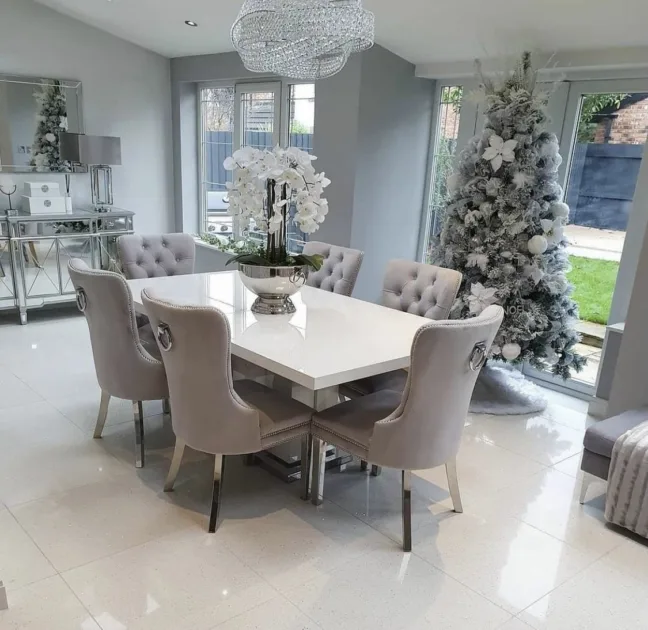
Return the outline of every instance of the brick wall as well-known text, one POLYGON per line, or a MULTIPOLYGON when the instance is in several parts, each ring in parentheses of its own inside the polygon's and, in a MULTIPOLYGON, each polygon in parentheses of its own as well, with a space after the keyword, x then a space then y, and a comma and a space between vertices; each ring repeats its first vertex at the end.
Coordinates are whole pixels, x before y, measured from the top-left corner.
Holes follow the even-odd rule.
POLYGON ((458 134, 460 112, 456 112, 454 106, 449 103, 442 103, 440 110, 440 131, 441 137, 448 139, 456 139, 458 134))
POLYGON ((606 120, 602 120, 598 125, 596 129, 594 143, 601 143, 624 144, 645 144, 648 134, 648 98, 632 104, 615 113, 614 115, 606 120))

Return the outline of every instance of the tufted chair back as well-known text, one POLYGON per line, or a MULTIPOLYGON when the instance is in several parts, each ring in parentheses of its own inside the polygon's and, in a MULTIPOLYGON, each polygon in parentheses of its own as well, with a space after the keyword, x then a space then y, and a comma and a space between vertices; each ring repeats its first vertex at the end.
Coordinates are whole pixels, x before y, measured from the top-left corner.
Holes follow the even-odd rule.
POLYGON ((391 260, 388 264, 383 286, 383 305, 395 309, 436 320, 447 319, 459 289, 462 278, 462 274, 456 271, 435 266, 406 260, 391 260))
POLYGON ((192 274, 194 270, 195 258, 195 241, 191 235, 182 233, 143 236, 135 234, 121 236, 117 242, 123 273, 129 279, 141 279, 155 277, 192 274))
POLYGON ((330 292, 351 296, 355 285, 363 258, 364 252, 358 250, 331 245, 325 243, 313 241, 305 244, 303 253, 307 255, 320 255, 324 257, 324 261, 320 270, 316 272, 310 271, 307 281, 307 285, 330 292))

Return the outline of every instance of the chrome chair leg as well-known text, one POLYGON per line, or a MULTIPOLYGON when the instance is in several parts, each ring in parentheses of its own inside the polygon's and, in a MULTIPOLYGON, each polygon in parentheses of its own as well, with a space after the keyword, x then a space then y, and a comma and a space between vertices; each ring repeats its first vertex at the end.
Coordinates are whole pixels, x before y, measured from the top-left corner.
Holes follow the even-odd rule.
POLYGON ((310 499, 310 479, 312 459, 312 438, 310 435, 302 436, 301 443, 301 478, 300 482, 301 490, 300 496, 302 500, 307 501, 310 499))
POLYGON ((403 551, 408 552, 412 551, 412 534, 411 511, 411 471, 403 470, 402 473, 402 507, 403 529, 403 551))
POLYGON ((144 435, 143 412, 143 406, 142 401, 133 401, 133 409, 135 429, 136 455, 136 468, 143 468, 145 459, 144 452, 144 435))
POLYGON ((371 476, 376 477, 380 475, 382 471, 382 467, 376 465, 372 465, 371 470, 371 476))
POLYGON ((449 491, 452 499, 454 511, 457 513, 462 513, 463 511, 462 503, 460 495, 457 472, 456 460, 453 460, 446 463, 446 472, 448 481, 449 491))
POLYGON ((586 472, 583 472, 583 478, 581 486, 579 501, 581 505, 585 503, 588 489, 591 484, 598 478, 586 472))
POLYGON ((219 523, 223 477, 224 473, 225 460, 225 456, 216 454, 215 457, 212 502, 209 523, 209 533, 214 533, 218 527, 219 523))
POLYGON ((102 390, 99 410, 95 429, 93 437, 97 439, 101 438, 107 417, 108 409, 111 396, 106 392, 102 390))
POLYGON ((170 467, 164 487, 164 492, 169 492, 173 491, 175 482, 180 468, 186 444, 183 440, 176 438, 174 451, 170 467))
POLYGON ((322 440, 313 436, 312 453, 312 470, 313 478, 311 486, 311 501, 313 505, 321 505, 323 496, 324 478, 326 459, 326 443, 322 440))
POLYGON ((365 460, 361 460, 360 464, 361 470, 362 471, 366 471, 368 467, 368 462, 365 460))

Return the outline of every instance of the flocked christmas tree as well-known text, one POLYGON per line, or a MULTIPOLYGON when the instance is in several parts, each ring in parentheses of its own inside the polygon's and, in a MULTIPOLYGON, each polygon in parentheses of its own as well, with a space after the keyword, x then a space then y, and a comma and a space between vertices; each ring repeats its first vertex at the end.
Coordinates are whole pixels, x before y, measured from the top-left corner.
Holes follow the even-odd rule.
POLYGON ((32 158, 29 165, 36 167, 38 172, 71 172, 70 163, 60 160, 60 147, 59 134, 63 131, 67 131, 68 125, 66 98, 59 81, 44 81, 41 90, 34 95, 39 105, 39 111, 37 115, 37 129, 32 147, 32 158))
POLYGON ((546 130, 548 120, 545 109, 550 94, 536 91, 536 75, 531 66, 530 53, 525 53, 515 71, 498 83, 482 76, 486 120, 483 132, 474 137, 462 152, 457 169, 448 182, 451 190, 441 235, 433 250, 433 263, 463 272, 464 279, 452 312, 453 318, 477 316, 488 304, 498 303, 505 308, 505 318, 492 349, 493 358, 515 363, 528 361, 534 366, 568 378, 572 370, 580 371, 586 360, 573 351, 580 338, 574 327, 578 319, 578 307, 570 297, 572 288, 566 278, 569 264, 564 233, 570 208, 562 201, 563 192, 558 182, 558 169, 562 161, 556 136, 546 130))

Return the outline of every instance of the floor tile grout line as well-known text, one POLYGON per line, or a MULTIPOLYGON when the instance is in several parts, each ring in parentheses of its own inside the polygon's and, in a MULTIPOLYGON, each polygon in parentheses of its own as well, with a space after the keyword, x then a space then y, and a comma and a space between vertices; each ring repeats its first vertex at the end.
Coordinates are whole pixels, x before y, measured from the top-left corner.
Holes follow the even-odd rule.
POLYGON ((515 617, 524 623, 527 623, 519 616, 543 599, 549 596, 558 589, 567 585, 593 566, 604 559, 608 555, 617 547, 606 552, 599 557, 590 562, 570 576, 558 584, 552 587, 550 591, 546 593, 517 613, 515 617))
MULTIPOLYGON (((14 509, 21 508, 35 502, 44 501, 51 498, 56 498, 68 493, 72 492, 95 485, 104 484, 108 480, 104 479, 102 480, 97 480, 86 483, 82 483, 81 485, 70 487, 64 490, 50 492, 44 496, 35 498, 9 505, 4 504, 6 509, 12 512, 12 514, 17 520, 17 516, 13 512, 14 509)), ((109 453, 104 454, 116 460, 121 465, 126 465, 113 455, 109 453)), ((112 479, 112 481, 119 481, 119 479, 112 479)))
POLYGON ((414 546, 411 553, 421 560, 453 581, 476 595, 512 616, 503 623, 508 623, 515 615, 498 603, 492 600, 484 594, 472 587, 464 583, 433 563, 431 561, 417 553, 416 549, 414 546))
MULTIPOLYGON (((41 554, 56 574, 45 578, 40 578, 24 585, 14 590, 18 590, 37 583, 55 576, 59 576, 60 572, 51 560, 30 534, 23 526, 10 509, 6 508, 8 513, 18 526, 41 554)), ((8 587, 7 582, 4 587, 8 587)))
POLYGON ((536 464, 538 464, 546 468, 551 468, 556 465, 564 461, 569 458, 582 453, 583 447, 581 446, 579 451, 566 456, 566 457, 558 462, 554 463, 547 464, 531 457, 529 455, 518 452, 504 446, 499 445, 493 441, 489 443, 484 439, 477 435, 472 434, 473 438, 478 440, 481 442, 491 445, 518 456, 526 459, 536 464))
POLYGON ((68 582, 65 577, 61 572, 59 576, 76 599, 89 616, 95 623, 100 630, 109 630, 104 627, 91 612, 87 606, 85 605, 76 592, 68 582))

